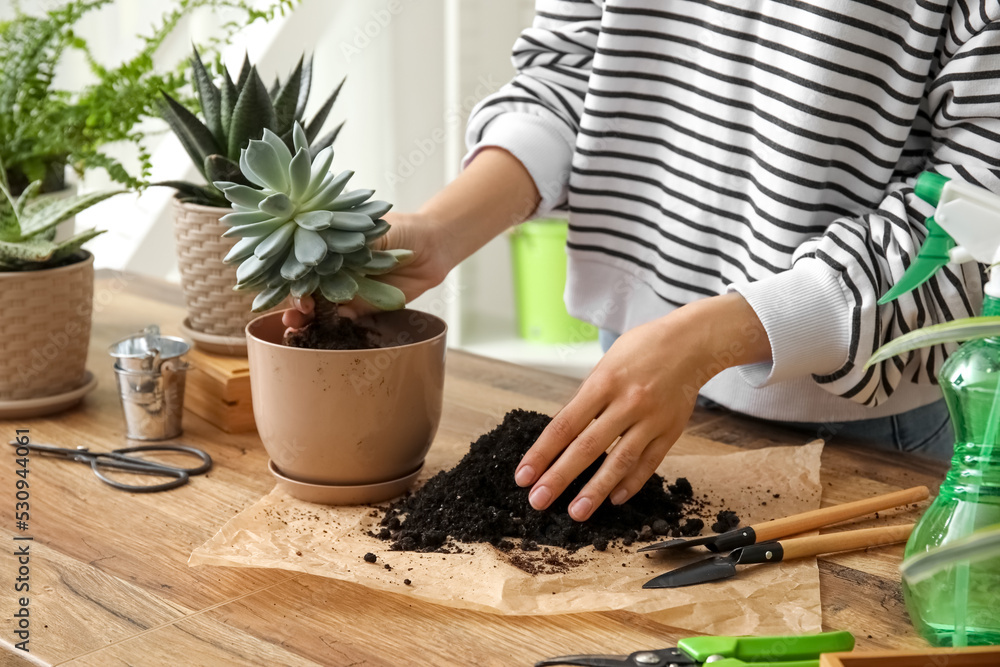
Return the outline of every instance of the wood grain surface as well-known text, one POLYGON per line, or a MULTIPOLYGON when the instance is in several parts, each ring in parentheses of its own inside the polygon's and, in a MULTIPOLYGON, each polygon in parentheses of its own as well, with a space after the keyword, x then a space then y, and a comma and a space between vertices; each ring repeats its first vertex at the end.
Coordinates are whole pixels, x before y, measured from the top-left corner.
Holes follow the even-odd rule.
MULTIPOLYGON (((26 532, 14 529, 14 451, 8 451, 0 468, 0 538, 5 541, 0 577, 0 664, 94 665, 529 665, 543 657, 572 653, 619 653, 669 646, 685 635, 635 614, 620 612, 539 617, 497 616, 445 608, 335 580, 275 570, 187 566, 187 557, 228 519, 272 489, 264 451, 255 433, 227 434, 187 411, 180 442, 207 450, 216 461, 213 470, 184 487, 167 493, 129 494, 102 484, 84 465, 32 455, 30 462, 30 523, 26 532), (15 535, 30 536, 30 655, 13 650, 16 560, 12 555, 15 535)), ((14 430, 28 428, 33 442, 107 450, 128 445, 107 349, 109 342, 156 322, 167 333, 176 333, 183 316, 175 288, 128 275, 100 275, 95 292, 95 315, 88 367, 101 382, 81 407, 56 417, 0 422, 4 442, 14 437, 14 430)), ((825 628, 854 631, 859 648, 895 649, 923 647, 906 618, 897 571, 903 547, 892 546, 819 558, 825 628)), ((572 379, 453 351, 448 358, 445 406, 439 436, 471 440, 500 421, 505 412, 515 407, 554 412, 573 394, 577 383, 572 379)), ((823 464, 824 506, 925 484, 934 492, 945 471, 944 465, 903 454, 873 452, 857 446, 827 446, 823 464)), ((684 452, 727 452, 735 449, 801 444, 815 437, 717 411, 697 410, 677 448, 684 452)), ((896 511, 850 526, 860 528, 904 522, 896 511)))

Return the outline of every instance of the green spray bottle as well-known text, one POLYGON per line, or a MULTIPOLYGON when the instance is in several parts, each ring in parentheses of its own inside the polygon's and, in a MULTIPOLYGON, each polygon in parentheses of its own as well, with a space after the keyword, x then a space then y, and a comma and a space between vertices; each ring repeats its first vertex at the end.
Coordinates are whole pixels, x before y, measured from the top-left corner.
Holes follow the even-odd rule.
MULTIPOLYGON (((896 285, 878 303, 888 303, 922 284, 945 264, 977 261, 990 266, 990 279, 984 289, 983 316, 954 321, 911 332, 876 351, 869 365, 910 350, 948 342, 966 341, 944 363, 937 377, 950 413, 956 439, 951 467, 936 499, 919 521, 906 546, 904 561, 968 538, 975 532, 1000 523, 1000 322, 1000 202, 1000 197, 982 188, 926 172, 917 179, 916 195, 937 207, 933 218, 927 219, 928 235, 917 257, 896 285)), ((1000 557, 955 562, 918 581, 904 581, 903 592, 912 620, 923 637, 936 646, 1000 645, 1000 557)))

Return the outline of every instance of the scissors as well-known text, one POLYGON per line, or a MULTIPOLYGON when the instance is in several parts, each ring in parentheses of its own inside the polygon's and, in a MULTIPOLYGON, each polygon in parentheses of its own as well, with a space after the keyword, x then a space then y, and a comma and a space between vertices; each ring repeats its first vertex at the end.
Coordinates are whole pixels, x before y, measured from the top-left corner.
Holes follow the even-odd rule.
POLYGON ((820 654, 851 651, 855 642, 853 635, 845 630, 811 635, 775 637, 717 637, 707 636, 682 639, 675 648, 639 651, 626 655, 570 655, 546 659, 535 663, 535 667, 562 665, 576 665, 584 667, 698 667, 709 664, 713 667, 818 667, 820 654))
POLYGON ((40 454, 88 464, 99 479, 114 488, 137 493, 145 493, 163 491, 180 487, 187 483, 191 475, 199 475, 209 471, 213 463, 211 457, 204 451, 191 447, 180 445, 145 445, 118 449, 108 452, 92 452, 87 448, 82 446, 72 449, 43 444, 20 444, 14 439, 9 444, 16 447, 25 447, 40 454), (186 454, 200 459, 201 465, 191 468, 182 468, 127 454, 139 452, 165 452, 186 454), (168 482, 146 485, 136 485, 126 484, 107 477, 101 469, 118 470, 166 478, 170 478, 168 482))

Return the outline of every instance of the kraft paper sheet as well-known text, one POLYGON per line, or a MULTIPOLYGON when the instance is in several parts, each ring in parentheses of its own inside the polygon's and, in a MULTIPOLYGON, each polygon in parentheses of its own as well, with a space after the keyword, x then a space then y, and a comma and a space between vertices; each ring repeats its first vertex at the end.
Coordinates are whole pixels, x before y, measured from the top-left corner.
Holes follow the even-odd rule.
MULTIPOLYGON (((379 514, 370 507, 329 507, 297 501, 276 489, 226 523, 214 537, 193 552, 188 564, 284 569, 348 581, 442 605, 500 614, 539 615, 623 610, 651 615, 649 619, 676 628, 717 635, 808 633, 822 630, 818 566, 814 558, 769 565, 742 566, 736 578, 680 589, 642 590, 642 583, 667 570, 708 554, 704 551, 647 557, 635 553, 641 542, 628 547, 614 546, 601 553, 588 546, 570 557, 581 562, 563 573, 531 575, 510 563, 509 556, 488 545, 470 545, 460 554, 390 552, 388 543, 367 534, 378 529, 379 514), (362 560, 367 551, 379 556, 375 565, 362 560)), ((819 508, 822 441, 797 447, 779 447, 717 455, 668 455, 658 470, 668 481, 687 476, 697 496, 707 495, 711 505, 702 514, 707 519, 723 507, 735 510, 746 525, 819 508)), ((454 452, 437 452, 429 459, 421 480, 456 464, 465 452, 456 447, 454 452)))

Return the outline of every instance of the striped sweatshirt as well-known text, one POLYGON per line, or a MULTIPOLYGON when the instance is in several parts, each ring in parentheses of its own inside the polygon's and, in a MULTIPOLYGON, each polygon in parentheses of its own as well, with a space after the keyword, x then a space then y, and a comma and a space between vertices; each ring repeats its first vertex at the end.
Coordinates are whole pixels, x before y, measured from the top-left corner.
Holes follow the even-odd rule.
POLYGON ((925 168, 1000 192, 1000 0, 536 0, 536 18, 513 45, 516 78, 476 107, 467 126, 468 162, 486 145, 504 148, 524 163, 543 197, 537 216, 560 207, 569 210, 567 305, 573 315, 620 333, 692 301, 734 290, 744 296, 762 321, 772 348, 772 362, 727 369, 703 387, 702 394, 734 410, 769 419, 796 421, 846 421, 898 414, 940 398, 934 378, 948 350, 930 347, 867 369, 862 366, 878 346, 914 328, 978 313, 982 302, 982 267, 950 264, 923 287, 883 307, 876 300, 903 275, 926 235, 925 219, 934 209, 913 195, 915 176, 925 168))

